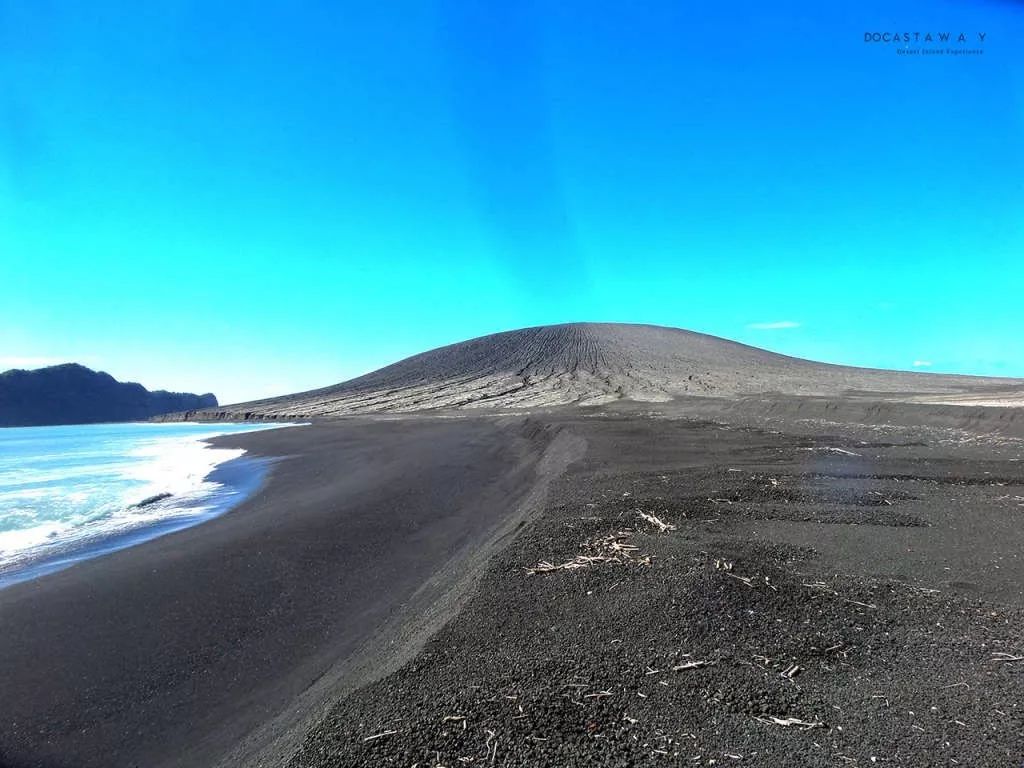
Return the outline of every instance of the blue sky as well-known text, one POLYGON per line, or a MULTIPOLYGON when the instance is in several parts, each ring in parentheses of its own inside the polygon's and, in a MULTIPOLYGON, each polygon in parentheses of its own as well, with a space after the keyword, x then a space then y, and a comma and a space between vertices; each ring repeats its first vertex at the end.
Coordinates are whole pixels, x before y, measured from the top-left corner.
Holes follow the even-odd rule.
POLYGON ((214 391, 226 402, 327 385, 443 343, 522 326, 580 320, 644 322, 689 328, 804 357, 871 366, 1024 377, 1024 5, 1008 2, 900 2, 732 4, 550 2, 266 3, 251 5, 168 1, 160 4, 0 1, 0 368, 74 359, 153 387, 214 391), (864 42, 868 32, 943 32, 986 33, 983 56, 900 55, 895 44, 864 42))

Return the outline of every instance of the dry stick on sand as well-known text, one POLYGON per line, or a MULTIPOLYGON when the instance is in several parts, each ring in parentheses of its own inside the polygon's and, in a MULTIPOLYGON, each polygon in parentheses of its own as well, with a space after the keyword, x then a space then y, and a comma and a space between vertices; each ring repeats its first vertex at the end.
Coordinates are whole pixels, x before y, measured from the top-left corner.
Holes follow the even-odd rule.
POLYGON ((525 569, 529 575, 541 573, 547 573, 562 570, 570 570, 584 568, 599 562, 619 561, 619 558, 596 556, 579 555, 572 560, 557 565, 553 564, 548 561, 542 561, 535 566, 525 569))
POLYGON ((542 561, 535 566, 526 569, 527 574, 531 575, 584 568, 600 563, 608 562, 621 563, 635 563, 639 565, 651 565, 650 556, 633 559, 633 553, 638 552, 639 548, 628 540, 633 531, 628 529, 583 543, 583 547, 597 554, 581 554, 568 561, 556 565, 548 561, 542 561))
POLYGON ((824 727, 823 723, 819 721, 810 722, 791 717, 784 718, 780 718, 772 716, 758 716, 753 719, 766 724, 787 727, 795 726, 802 730, 809 730, 813 728, 824 727))
POLYGON ((646 513, 638 510, 638 516, 642 519, 658 528, 660 532, 664 533, 665 532, 676 530, 676 526, 672 524, 663 521, 655 515, 646 513))
POLYGON ((497 745, 496 732, 490 729, 485 729, 485 733, 487 734, 487 739, 485 745, 488 754, 489 762, 493 764, 497 753, 497 745))
POLYGON ((451 722, 461 723, 462 729, 463 731, 467 730, 467 720, 466 716, 449 715, 443 718, 442 723, 446 723, 451 722))
POLYGON ((803 583, 802 586, 823 591, 836 597, 845 602, 874 610, 877 610, 877 605, 862 602, 843 597, 824 582, 815 582, 811 583, 803 583))
POLYGON ((370 736, 363 739, 364 743, 368 742, 384 737, 396 734, 399 731, 393 730, 388 730, 370 736))
POLYGON ((812 451, 820 451, 858 457, 862 455, 848 450, 834 447, 822 446, 816 446, 812 447, 799 448, 798 450, 814 452, 812 451))
POLYGON ((745 577, 726 571, 725 575, 740 581, 748 586, 753 588, 754 586, 752 579, 752 577, 745 577))
POLYGON ((841 600, 845 602, 867 608, 873 610, 877 610, 877 605, 854 600, 847 598, 840 597, 841 600))
POLYGON ((854 456, 860 456, 862 455, 851 451, 839 448, 831 447, 826 449, 827 451, 845 455, 854 456))
POLYGON ((587 542, 584 547, 600 552, 617 556, 622 556, 629 557, 631 552, 638 551, 639 547, 630 543, 627 538, 634 533, 630 530, 626 530, 587 542))
POLYGON ((992 662, 1006 662, 1010 663, 1024 661, 1024 655, 1018 655, 1002 652, 997 652, 992 654, 992 662))
POLYGON ((847 598, 840 597, 840 599, 847 603, 853 604, 873 610, 877 610, 877 605, 854 600, 847 598))
MULTIPOLYGON (((732 562, 717 559, 713 562, 716 570, 722 570, 726 576, 737 580, 752 588, 756 588, 756 584, 753 577, 744 577, 731 572, 733 566, 732 562)), ((772 584, 767 576, 762 576, 765 586, 778 593, 778 587, 772 584)))
POLYGON ((714 665, 717 662, 705 660, 695 660, 671 667, 673 672, 682 671, 714 665))

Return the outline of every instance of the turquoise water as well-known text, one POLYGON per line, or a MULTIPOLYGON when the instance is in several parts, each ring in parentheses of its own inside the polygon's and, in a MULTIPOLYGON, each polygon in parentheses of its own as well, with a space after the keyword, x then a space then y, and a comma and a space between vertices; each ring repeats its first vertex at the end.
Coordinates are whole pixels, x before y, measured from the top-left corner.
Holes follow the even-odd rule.
POLYGON ((280 425, 149 423, 133 423, 0 429, 0 586, 38 571, 54 570, 81 559, 204 520, 236 503, 248 490, 263 464, 250 461, 247 473, 242 449, 214 448, 201 441, 208 437, 273 428, 280 425), (233 462, 237 471, 227 471, 226 462, 233 462))

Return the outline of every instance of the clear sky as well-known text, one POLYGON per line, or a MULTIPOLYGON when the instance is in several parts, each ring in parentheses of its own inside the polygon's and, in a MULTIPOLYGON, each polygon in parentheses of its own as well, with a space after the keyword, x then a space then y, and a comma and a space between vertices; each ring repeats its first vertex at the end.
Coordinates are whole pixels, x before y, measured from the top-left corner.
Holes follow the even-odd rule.
POLYGON ((694 329, 791 354, 857 365, 1024 377, 1024 5, 1011 2, 900 1, 732 3, 635 2, 369 2, 155 3, 0 0, 0 368, 75 360, 154 387, 216 392, 222 403, 328 385, 434 346, 521 326, 581 320, 646 322, 694 329), (965 32, 967 43, 926 47, 984 49, 983 55, 899 54, 894 43, 866 43, 865 32, 965 32))

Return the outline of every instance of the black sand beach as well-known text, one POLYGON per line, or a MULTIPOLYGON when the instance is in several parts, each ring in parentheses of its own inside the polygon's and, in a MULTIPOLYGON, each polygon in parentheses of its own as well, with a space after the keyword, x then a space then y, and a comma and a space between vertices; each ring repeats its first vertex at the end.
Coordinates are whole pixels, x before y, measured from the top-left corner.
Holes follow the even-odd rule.
POLYGON ((283 749, 299 715, 314 712, 321 692, 344 690, 399 663, 452 610, 475 565, 538 498, 530 492, 544 484, 537 471, 552 473, 560 466, 556 456, 537 466, 553 435, 521 418, 502 421, 363 421, 220 438, 221 443, 246 447, 253 455, 279 457, 267 485, 237 509, 206 523, 0 591, 0 765, 21 767, 206 766, 228 757, 240 765, 251 764, 248 754, 272 743, 283 749))
POLYGON ((506 765, 521 766, 746 765, 764 766, 903 765, 1017 766, 1024 755, 1024 560, 1021 556, 1024 478, 1019 441, 931 429, 885 429, 793 424, 793 433, 686 420, 646 419, 634 415, 578 417, 563 425, 587 437, 588 453, 559 482, 542 517, 494 560, 471 603, 402 671, 339 701, 290 766, 506 765), (667 528, 638 516, 640 511, 656 516, 667 528))
POLYGON ((1024 753, 1024 474, 1020 435, 980 431, 984 418, 953 427, 941 408, 931 423, 913 408, 908 426, 841 424, 781 407, 713 421, 669 405, 551 411, 530 416, 366 417, 225 439, 260 456, 282 456, 265 487, 241 507, 215 521, 0 592, 0 670, 5 678, 0 753, 9 766, 520 766, 661 765, 851 766, 1018 765, 1024 753))

